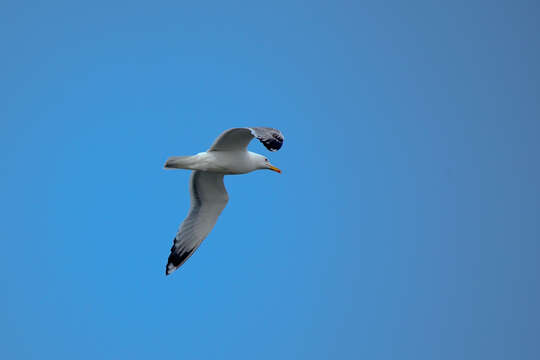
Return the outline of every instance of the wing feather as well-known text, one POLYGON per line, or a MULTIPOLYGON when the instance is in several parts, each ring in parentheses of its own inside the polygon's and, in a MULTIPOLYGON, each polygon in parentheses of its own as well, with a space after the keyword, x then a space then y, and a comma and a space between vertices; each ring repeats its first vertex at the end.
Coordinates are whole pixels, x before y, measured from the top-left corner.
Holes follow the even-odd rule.
POLYGON ((181 225, 175 237, 166 268, 166 275, 170 274, 178 268, 191 256, 214 227, 220 214, 225 207, 228 201, 228 195, 223 182, 223 178, 224 174, 211 172, 197 171, 193 171, 190 180, 191 206, 188 215, 181 225))

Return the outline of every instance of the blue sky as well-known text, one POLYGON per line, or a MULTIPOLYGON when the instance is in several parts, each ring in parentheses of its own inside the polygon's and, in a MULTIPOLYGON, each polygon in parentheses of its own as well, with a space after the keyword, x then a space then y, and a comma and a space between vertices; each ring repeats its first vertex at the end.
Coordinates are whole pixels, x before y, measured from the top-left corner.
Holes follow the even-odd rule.
POLYGON ((180 2, 24 2, 4 2, 0 7, 1 69, 0 94, 1 284, 0 352, 5 359, 150 359, 536 359, 540 356, 539 225, 540 72, 538 4, 532 1, 404 2, 180 2), (162 170, 166 157, 205 151, 223 129, 239 126, 271 126, 281 129, 287 139, 281 151, 271 154, 255 141, 249 149, 267 155, 284 173, 261 172, 225 178, 231 199, 212 233, 189 261, 169 278, 163 272, 174 234, 189 209, 188 172, 162 170))

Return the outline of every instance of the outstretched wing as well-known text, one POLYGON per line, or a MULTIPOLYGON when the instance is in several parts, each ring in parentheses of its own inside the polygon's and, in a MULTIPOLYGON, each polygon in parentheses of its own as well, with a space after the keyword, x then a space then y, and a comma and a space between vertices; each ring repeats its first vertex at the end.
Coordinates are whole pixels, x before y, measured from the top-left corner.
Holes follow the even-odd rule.
POLYGON ((214 227, 220 214, 225 207, 228 201, 228 195, 223 182, 224 174, 211 172, 197 171, 193 171, 190 180, 191 206, 188 215, 181 225, 176 235, 171 251, 166 268, 166 275, 170 274, 183 264, 193 253, 214 227))
POLYGON ((254 137, 260 140, 263 145, 270 151, 276 151, 280 149, 284 140, 282 133, 276 129, 265 127, 255 127, 251 128, 234 128, 224 131, 214 142, 208 151, 221 151, 242 150, 246 150, 249 143, 254 137))

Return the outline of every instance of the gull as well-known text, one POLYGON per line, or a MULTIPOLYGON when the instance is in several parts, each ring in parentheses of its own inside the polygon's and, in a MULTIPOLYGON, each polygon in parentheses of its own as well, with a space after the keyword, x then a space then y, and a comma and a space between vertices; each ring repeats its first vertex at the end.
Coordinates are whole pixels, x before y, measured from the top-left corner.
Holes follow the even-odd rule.
POLYGON ((227 204, 229 197, 223 182, 224 175, 244 174, 257 170, 266 169, 281 173, 281 170, 271 164, 266 156, 247 151, 247 147, 252 139, 257 138, 269 151, 276 151, 281 148, 284 138, 279 130, 266 127, 247 127, 243 128, 234 128, 224 131, 214 142, 208 151, 191 156, 173 156, 167 160, 164 167, 168 169, 184 169, 193 170, 190 179, 190 188, 191 206, 187 216, 180 226, 173 243, 166 267, 166 275, 169 275, 177 269, 193 254, 215 225, 219 216, 227 204))

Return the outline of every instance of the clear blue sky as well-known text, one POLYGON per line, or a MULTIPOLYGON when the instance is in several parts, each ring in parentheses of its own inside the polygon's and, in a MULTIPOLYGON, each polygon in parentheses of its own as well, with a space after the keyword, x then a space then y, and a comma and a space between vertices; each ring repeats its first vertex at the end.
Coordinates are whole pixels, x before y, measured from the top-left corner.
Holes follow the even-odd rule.
POLYGON ((10 1, 0 4, 1 76, 0 86, 0 219, 0 283, 0 356, 4 359, 231 359, 540 359, 540 208, 539 184, 540 82, 540 7, 535 1, 269 2, 136 2, 10 1), (281 152, 270 153, 255 141, 249 149, 266 154, 284 173, 261 172, 225 178, 231 199, 212 233, 185 266, 168 278, 163 274, 173 237, 189 206, 188 172, 162 170, 166 157, 203 152, 223 129, 238 126, 271 126, 281 129, 287 138, 281 152))

